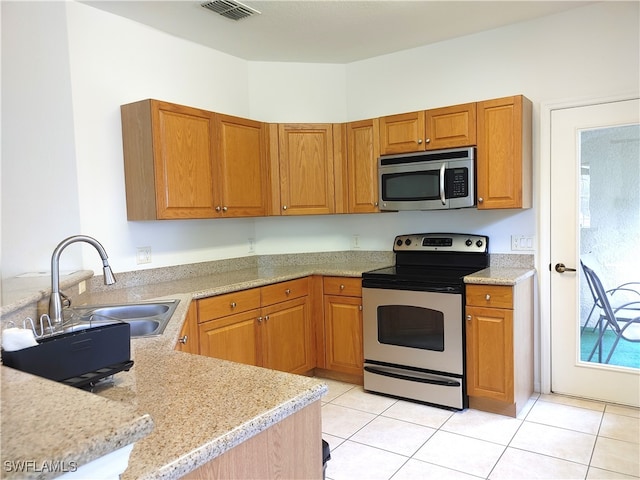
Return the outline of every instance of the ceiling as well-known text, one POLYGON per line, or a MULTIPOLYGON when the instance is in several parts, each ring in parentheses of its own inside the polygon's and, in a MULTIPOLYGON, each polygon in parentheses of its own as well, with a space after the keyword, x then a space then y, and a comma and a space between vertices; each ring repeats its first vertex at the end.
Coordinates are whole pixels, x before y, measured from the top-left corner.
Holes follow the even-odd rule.
POLYGON ((133 20, 178 37, 192 41, 249 61, 329 63, 348 63, 442 41, 566 11, 593 2, 577 1, 432 1, 375 0, 371 1, 333 0, 278 1, 272 0, 243 0, 244 4, 260 11, 260 15, 251 16, 237 21, 226 18, 201 6, 204 1, 182 0, 167 1, 107 0, 100 1, 86 0, 81 3, 133 20))

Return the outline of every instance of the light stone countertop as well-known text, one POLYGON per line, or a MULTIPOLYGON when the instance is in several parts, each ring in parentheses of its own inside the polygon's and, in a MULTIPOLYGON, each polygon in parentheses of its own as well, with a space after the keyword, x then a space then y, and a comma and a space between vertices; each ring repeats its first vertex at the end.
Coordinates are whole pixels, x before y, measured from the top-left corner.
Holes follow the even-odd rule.
POLYGON ((464 282, 467 284, 503 285, 515 285, 521 281, 535 274, 535 269, 531 268, 519 268, 497 267, 489 267, 473 274, 464 277, 464 282))
MULTIPOLYGON (((179 304, 163 334, 157 337, 132 339, 131 346, 134 365, 130 371, 116 374, 112 385, 99 388, 92 394, 3 367, 2 404, 2 461, 31 460, 39 464, 47 461, 67 459, 81 465, 128 444, 136 442, 122 479, 171 479, 178 478, 319 399, 326 393, 326 385, 321 380, 175 351, 175 346, 190 303, 194 299, 260 286, 310 275, 360 276, 363 271, 387 265, 374 262, 355 263, 342 262, 334 264, 260 266, 197 277, 152 283, 150 278, 140 281, 124 278, 125 288, 116 289, 107 287, 81 295, 73 304, 121 303, 155 299, 180 299, 179 304), (26 397, 38 402, 42 385, 55 392, 44 397, 37 412, 12 399, 26 397), (22 435, 35 429, 43 444, 38 448, 31 448, 28 435, 22 435), (68 415, 64 407, 70 403, 79 405, 74 415, 68 415), (43 446, 72 445, 63 452, 43 446), (59 420, 66 422, 64 429, 59 428, 59 420), (115 441, 112 429, 120 433, 115 441), (127 287, 127 282, 139 284, 127 287)), ((56 474, 40 474, 31 478, 54 478, 56 474)))

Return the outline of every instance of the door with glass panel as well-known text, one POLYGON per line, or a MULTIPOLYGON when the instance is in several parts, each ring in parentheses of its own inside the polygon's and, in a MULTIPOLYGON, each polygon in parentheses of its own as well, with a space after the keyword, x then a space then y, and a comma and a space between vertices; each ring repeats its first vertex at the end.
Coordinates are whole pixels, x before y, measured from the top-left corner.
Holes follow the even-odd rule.
POLYGON ((640 115, 640 101, 636 99, 553 110, 551 114, 551 281, 551 391, 558 393, 637 406, 640 402, 640 115))

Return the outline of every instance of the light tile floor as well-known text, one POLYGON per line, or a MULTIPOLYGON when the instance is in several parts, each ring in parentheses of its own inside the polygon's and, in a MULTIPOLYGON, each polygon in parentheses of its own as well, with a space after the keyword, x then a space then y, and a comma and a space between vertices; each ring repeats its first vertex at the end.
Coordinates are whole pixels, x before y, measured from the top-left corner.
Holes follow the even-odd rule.
POLYGON ((552 395, 534 395, 517 419, 469 409, 461 412, 455 412, 365 392, 362 387, 326 379, 330 391, 323 399, 322 413, 323 437, 330 444, 331 457, 326 466, 326 480, 389 479, 397 480, 420 479, 506 479, 510 480, 539 479, 640 479, 640 410, 608 404, 552 395))

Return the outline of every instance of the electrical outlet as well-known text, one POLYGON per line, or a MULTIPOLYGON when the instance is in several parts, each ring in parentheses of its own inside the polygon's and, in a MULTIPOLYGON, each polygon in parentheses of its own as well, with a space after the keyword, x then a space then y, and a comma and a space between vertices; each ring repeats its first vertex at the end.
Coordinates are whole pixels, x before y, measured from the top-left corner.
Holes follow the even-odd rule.
POLYGON ((152 249, 150 245, 145 247, 137 247, 136 264, 147 264, 152 262, 152 249))
POLYGON ((254 253, 255 251, 255 239, 253 238, 249 238, 248 241, 248 252, 250 253, 254 253))
POLYGON ((353 235, 352 240, 352 249, 360 249, 360 240, 359 235, 353 235))
POLYGON ((511 251, 529 251, 534 250, 534 236, 528 235, 511 235, 511 251))

